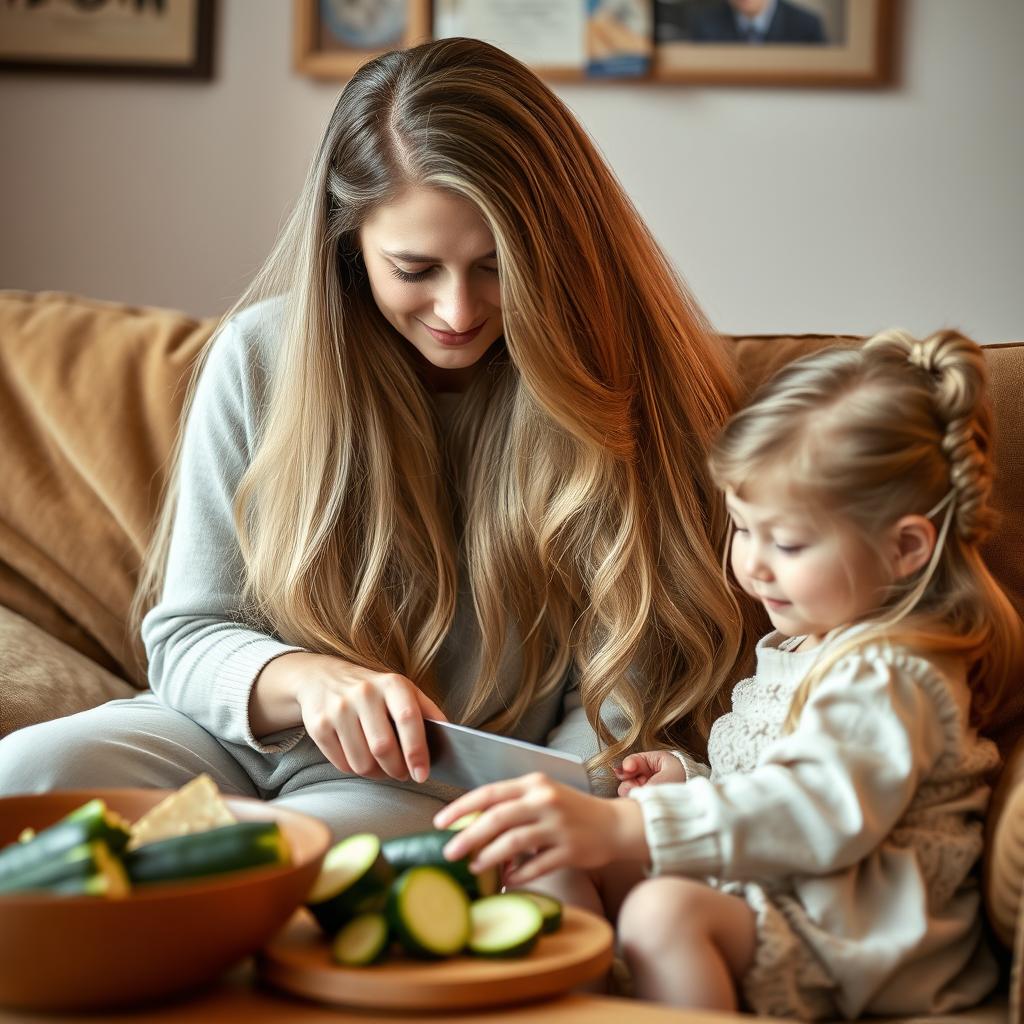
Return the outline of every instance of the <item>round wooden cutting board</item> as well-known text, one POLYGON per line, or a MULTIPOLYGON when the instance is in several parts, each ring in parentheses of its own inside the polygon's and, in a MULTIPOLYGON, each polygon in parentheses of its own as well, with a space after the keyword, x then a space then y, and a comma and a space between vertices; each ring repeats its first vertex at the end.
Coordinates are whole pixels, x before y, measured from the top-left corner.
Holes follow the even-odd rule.
POLYGON ((355 1007, 430 1010, 482 1007, 523 1002, 559 994, 602 974, 611 966, 613 955, 613 932, 607 921, 582 910, 566 906, 560 930, 542 937, 528 956, 515 959, 486 959, 464 956, 438 961, 420 961, 393 954, 381 964, 358 968, 341 967, 332 962, 328 942, 307 910, 300 910, 258 957, 259 972, 267 982, 287 992, 322 1001, 355 1007))

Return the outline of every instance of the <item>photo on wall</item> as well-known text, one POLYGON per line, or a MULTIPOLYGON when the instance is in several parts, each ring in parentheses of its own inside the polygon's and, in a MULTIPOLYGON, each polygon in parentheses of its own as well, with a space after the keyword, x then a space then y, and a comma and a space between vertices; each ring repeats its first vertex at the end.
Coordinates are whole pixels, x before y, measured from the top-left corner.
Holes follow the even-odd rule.
POLYGON ((6 71, 67 72, 106 75, 157 76, 202 79, 212 79, 214 0, 136 0, 132 2, 71 2, 67 0, 4 0, 0 5, 0 68, 6 71))
POLYGON ((894 0, 655 0, 655 64, 653 76, 657 80, 708 84, 883 85, 891 79, 894 0))

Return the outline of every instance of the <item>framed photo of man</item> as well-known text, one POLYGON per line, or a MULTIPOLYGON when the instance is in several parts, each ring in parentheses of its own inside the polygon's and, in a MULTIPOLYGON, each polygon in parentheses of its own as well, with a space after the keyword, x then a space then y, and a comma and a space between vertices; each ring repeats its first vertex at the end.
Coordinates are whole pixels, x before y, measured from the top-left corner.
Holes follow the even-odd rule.
POLYGON ((889 82, 892 72, 895 0, 655 0, 655 52, 652 78, 659 81, 701 84, 830 85, 878 86, 889 82))

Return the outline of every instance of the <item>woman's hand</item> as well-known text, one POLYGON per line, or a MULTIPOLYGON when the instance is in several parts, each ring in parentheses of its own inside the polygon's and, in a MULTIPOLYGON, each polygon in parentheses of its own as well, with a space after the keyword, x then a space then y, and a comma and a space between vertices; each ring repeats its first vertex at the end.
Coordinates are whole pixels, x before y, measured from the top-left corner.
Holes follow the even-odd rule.
POLYGON ((429 774, 429 756, 423 724, 423 718, 446 720, 443 711, 409 679, 397 673, 382 673, 358 666, 338 657, 294 652, 270 661, 258 678, 249 714, 255 731, 256 705, 261 685, 266 687, 265 704, 271 704, 275 693, 289 692, 307 733, 338 771, 375 779, 389 777, 396 780, 424 782, 429 774))
POLYGON ((615 775, 620 781, 617 792, 620 797, 625 796, 633 789, 650 784, 658 784, 670 782, 683 782, 687 780, 686 771, 679 759, 669 751, 659 750, 628 755, 623 761, 621 767, 615 769, 615 775))
POLYGON ((435 828, 444 828, 463 815, 476 811, 483 813, 450 840, 443 855, 453 861, 474 852, 471 869, 478 872, 511 861, 515 866, 505 878, 508 885, 521 885, 563 866, 593 870, 616 860, 649 860, 641 808, 633 801, 608 800, 588 795, 536 773, 516 779, 486 785, 457 798, 434 817, 435 828))

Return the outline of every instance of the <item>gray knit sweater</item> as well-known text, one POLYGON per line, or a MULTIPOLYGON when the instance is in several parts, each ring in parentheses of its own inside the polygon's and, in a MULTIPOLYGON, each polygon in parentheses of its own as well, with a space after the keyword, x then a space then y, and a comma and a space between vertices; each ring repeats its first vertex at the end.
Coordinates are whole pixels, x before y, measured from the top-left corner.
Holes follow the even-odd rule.
MULTIPOLYGON (((259 419, 281 322, 282 301, 270 300, 243 311, 224 327, 208 355, 185 427, 178 501, 162 598, 143 620, 142 634, 148 655, 150 686, 164 703, 186 714, 221 741, 265 796, 339 775, 301 727, 259 738, 254 737, 247 714, 251 691, 259 672, 272 658, 297 649, 245 622, 239 604, 243 565, 234 524, 233 503, 237 486, 255 451, 259 419)), ((512 733, 517 737, 590 758, 599 746, 569 676, 560 691, 534 705, 512 733)), ((450 708, 463 707, 477 676, 479 632, 468 591, 460 586, 454 625, 444 643, 438 663, 440 684, 445 688, 443 703, 450 708)), ((511 643, 503 664, 494 711, 514 693, 522 671, 517 647, 511 643)), ((616 735, 622 727, 621 711, 609 701, 601 714, 616 735)), ((441 796, 441 791, 428 781, 421 789, 441 796)), ((443 418, 451 404, 438 404, 443 418)), ((594 781, 598 790, 611 783, 594 781)))

